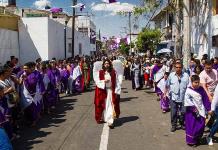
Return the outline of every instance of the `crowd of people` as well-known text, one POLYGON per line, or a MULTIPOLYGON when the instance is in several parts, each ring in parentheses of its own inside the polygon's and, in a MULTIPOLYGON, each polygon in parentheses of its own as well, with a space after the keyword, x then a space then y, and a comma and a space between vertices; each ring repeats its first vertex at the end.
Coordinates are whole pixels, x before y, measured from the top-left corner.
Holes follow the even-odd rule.
POLYGON ((132 88, 136 90, 136 91, 142 89, 143 85, 144 87, 153 89, 156 94, 160 103, 160 107, 163 113, 170 112, 171 116, 171 132, 175 132, 176 130, 181 129, 185 130, 186 134, 186 143, 191 146, 196 146, 202 142, 202 136, 204 135, 206 126, 209 130, 209 134, 205 137, 209 145, 213 145, 213 137, 218 130, 218 68, 218 58, 216 57, 210 60, 209 60, 207 55, 204 55, 201 60, 197 59, 192 55, 189 65, 187 69, 183 68, 182 59, 175 59, 168 57, 157 58, 135 57, 128 58, 125 64, 125 70, 124 74, 126 80, 132 80, 132 88))
POLYGON ((10 141, 14 139, 19 137, 19 132, 20 124, 24 124, 31 127, 35 126, 39 122, 42 115, 52 113, 57 105, 60 99, 58 94, 75 94, 90 90, 90 82, 92 79, 92 65, 95 60, 90 57, 81 57, 77 56, 74 58, 70 58, 67 60, 58 60, 58 61, 54 58, 49 61, 43 61, 39 58, 34 62, 28 62, 21 66, 17 65, 19 60, 15 57, 11 55, 11 60, 0 66, 0 149, 12 149, 10 141))
POLYGON ((173 59, 172 57, 156 58, 152 58, 144 56, 134 56, 128 57, 122 63, 123 72, 113 64, 116 58, 111 56, 111 60, 105 57, 94 59, 90 57, 80 57, 70 58, 66 60, 57 60, 54 58, 49 61, 43 61, 39 58, 34 62, 28 62, 22 66, 17 65, 19 60, 15 57, 11 55, 11 60, 0 66, 0 149, 6 147, 12 149, 10 141, 18 136, 19 130, 20 120, 29 126, 35 126, 40 119, 45 114, 49 114, 54 111, 60 99, 60 93, 68 95, 69 94, 81 93, 90 89, 90 84, 93 79, 96 83, 95 98, 95 118, 97 123, 108 123, 109 127, 113 128, 114 119, 118 118, 120 114, 119 102, 123 77, 132 82, 132 88, 137 91, 143 89, 143 87, 151 89, 157 94, 157 100, 160 101, 160 108, 163 113, 171 112, 171 131, 174 132, 179 129, 186 130, 186 143, 191 146, 195 146, 200 143, 206 127, 209 128, 209 133, 206 138, 209 145, 213 145, 213 137, 218 130, 218 57, 209 60, 205 54, 201 60, 192 57, 189 63, 188 69, 183 68, 182 59, 173 59), (100 69, 96 69, 99 60, 100 69))

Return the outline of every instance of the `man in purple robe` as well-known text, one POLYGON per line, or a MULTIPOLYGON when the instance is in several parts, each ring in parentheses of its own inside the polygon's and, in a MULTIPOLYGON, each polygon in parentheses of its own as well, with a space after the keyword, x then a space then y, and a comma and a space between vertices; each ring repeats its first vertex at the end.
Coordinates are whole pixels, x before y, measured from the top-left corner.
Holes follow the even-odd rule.
POLYGON ((74 68, 72 70, 72 75, 71 73, 72 79, 72 89, 74 93, 77 92, 79 93, 82 92, 82 81, 81 83, 82 79, 82 71, 78 63, 80 62, 78 61, 80 60, 76 59, 74 64, 74 68))
POLYGON ((65 92, 67 95, 68 85, 68 79, 70 75, 70 74, 65 65, 63 64, 62 63, 60 69, 59 67, 60 74, 60 78, 62 79, 60 79, 62 87, 61 85, 61 92, 65 92))
POLYGON ((192 83, 191 87, 188 87, 185 94, 184 106, 186 106, 185 120, 186 130, 186 143, 191 146, 196 146, 199 142, 201 138, 203 135, 205 126, 206 112, 210 110, 210 102, 206 92, 203 87, 199 86, 200 84, 200 79, 198 75, 192 75, 191 78, 191 83, 192 83))
POLYGON ((57 86, 58 88, 58 84, 60 80, 60 73, 58 69, 54 66, 53 62, 48 65, 47 74, 49 80, 46 92, 47 97, 46 95, 47 100, 49 103, 49 107, 56 107, 56 106, 58 99, 59 92, 57 86))
POLYGON ((22 85, 21 92, 21 105, 24 110, 24 114, 27 120, 30 123, 34 126, 36 122, 39 117, 41 109, 42 96, 44 92, 45 88, 44 87, 43 79, 41 75, 38 71, 35 70, 35 63, 33 62, 28 62, 30 63, 26 63, 23 68, 24 69, 24 73, 21 76, 21 81, 22 85))

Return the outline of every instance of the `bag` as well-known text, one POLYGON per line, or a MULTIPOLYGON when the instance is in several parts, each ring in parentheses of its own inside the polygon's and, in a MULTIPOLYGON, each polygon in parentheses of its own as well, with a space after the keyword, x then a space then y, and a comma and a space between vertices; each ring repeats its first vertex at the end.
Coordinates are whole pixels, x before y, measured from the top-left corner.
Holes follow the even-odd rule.
POLYGON ((19 101, 19 94, 15 91, 9 94, 8 95, 9 99, 8 99, 11 104, 17 104, 19 101))

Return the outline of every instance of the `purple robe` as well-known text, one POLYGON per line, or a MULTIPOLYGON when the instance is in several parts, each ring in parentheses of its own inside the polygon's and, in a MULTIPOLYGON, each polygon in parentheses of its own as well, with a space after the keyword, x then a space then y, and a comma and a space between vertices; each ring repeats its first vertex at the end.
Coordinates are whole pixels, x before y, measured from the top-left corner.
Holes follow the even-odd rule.
MULTIPOLYGON (((151 79, 154 80, 154 76, 162 67, 161 65, 161 67, 157 65, 156 64, 152 70, 151 75, 151 79)), ((157 96, 160 96, 162 93, 160 89, 158 88, 156 84, 155 85, 155 94, 156 92, 157 96)))
MULTIPOLYGON (((194 106, 187 106, 186 109, 185 117, 186 129, 186 143, 192 145, 197 144, 199 140, 203 135, 204 130, 205 126, 205 118, 196 114, 195 111, 196 107, 194 106)), ((199 89, 191 89, 194 91, 200 94, 202 97, 203 104, 206 110, 209 111, 210 109, 210 105, 211 105, 208 97, 205 91, 202 87, 197 88, 199 89)))
POLYGON ((161 67, 157 65, 156 64, 152 70, 151 75, 151 79, 154 80, 154 76, 162 67, 161 65, 161 67))
POLYGON ((164 99, 164 95, 163 92, 160 96, 160 106, 163 111, 169 111, 170 107, 170 101, 168 97, 165 97, 164 99))
MULTIPOLYGON (((0 99, 0 126, 1 126, 6 122, 5 109, 5 104, 4 104, 6 100, 4 97, 0 99)), ((7 109, 7 108, 6 107, 6 109, 7 109)))
POLYGON ((60 78, 62 79, 60 79, 62 87, 61 85, 61 92, 65 92, 67 90, 68 84, 68 79, 70 75, 70 74, 67 69, 63 68, 62 70, 60 67, 59 71, 60 69, 60 78))
MULTIPOLYGON (((78 76, 72 83, 73 92, 80 92, 78 93, 82 92, 82 74, 78 76)), ((72 69, 72 73, 71 73, 72 75, 75 70, 76 68, 77 70, 77 65, 74 65, 72 69)))
POLYGON ((213 69, 218 70, 218 64, 214 64, 213 67, 213 69))
MULTIPOLYGON (((25 79, 24 84, 29 93, 34 97, 37 90, 36 88, 37 86, 38 85, 40 93, 42 93, 46 90, 45 89, 42 76, 41 75, 36 69, 35 71, 28 75, 26 81, 25 79)), ((32 102, 29 106, 29 104, 25 104, 25 99, 23 102, 24 104, 22 105, 26 106, 24 112, 25 110, 25 115, 28 120, 32 121, 36 121, 38 118, 38 116, 42 108, 42 101, 36 103, 32 102)))
POLYGON ((54 71, 50 69, 47 72, 48 77, 50 81, 46 90, 46 93, 44 97, 45 106, 48 108, 52 106, 56 106, 58 98, 58 89, 56 88, 57 86, 57 80, 56 71, 54 71))

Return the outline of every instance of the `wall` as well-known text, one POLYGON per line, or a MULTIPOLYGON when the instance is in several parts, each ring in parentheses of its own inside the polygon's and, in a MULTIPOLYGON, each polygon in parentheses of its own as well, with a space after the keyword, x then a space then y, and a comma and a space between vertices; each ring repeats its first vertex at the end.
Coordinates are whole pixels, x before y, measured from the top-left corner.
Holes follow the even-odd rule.
MULTIPOLYGON (((48 53, 49 59, 55 57, 58 59, 63 59, 64 57, 65 52, 64 51, 64 25, 58 22, 51 19, 48 19, 48 34, 49 32, 48 38, 49 36, 48 43, 48 53)), ((75 30, 75 40, 74 55, 79 55, 79 43, 83 44, 82 45, 82 54, 80 55, 90 55, 91 46, 90 42, 90 38, 82 33, 75 30)), ((68 48, 69 43, 72 43, 72 29, 68 27, 67 28, 67 33, 66 37, 67 41, 66 47, 67 45, 67 57, 71 57, 71 52, 69 52, 69 46, 68 48)))
POLYGON ((0 15, 0 28, 4 28, 10 30, 18 31, 18 19, 20 18, 17 17, 5 15, 0 15))
POLYGON ((27 62, 30 61, 34 61, 41 56, 42 60, 48 60, 48 18, 46 17, 37 17, 35 18, 22 18, 22 19, 19 24, 19 32, 20 52, 20 60, 22 64, 27 62))
MULTIPOLYGON (((44 60, 49 60, 53 58, 54 57, 58 59, 64 59, 65 55, 64 48, 64 25, 52 19, 50 19, 46 17, 36 17, 32 18, 22 18, 21 22, 19 24, 19 28, 20 32, 19 36, 20 46, 21 64, 25 63, 29 61, 35 61, 36 59, 40 57, 44 60)), ((90 55, 90 51, 93 50, 90 43, 90 38, 82 33, 75 31, 75 55, 79 55, 79 43, 83 44, 82 45, 82 54, 80 55, 90 55)), ((67 44, 72 42, 72 29, 68 27, 67 28, 67 37, 66 35, 67 42, 66 47, 67 45, 67 57, 71 57, 71 52, 68 51, 69 48, 67 44)))
MULTIPOLYGON (((191 29, 192 37, 191 41, 192 51, 199 56, 197 57, 200 58, 201 58, 203 54, 209 54, 210 58, 217 57, 218 55, 218 47, 212 47, 212 36, 217 35, 218 35, 218 15, 216 15, 212 16, 213 12, 212 11, 214 10, 206 8, 205 10, 203 7, 201 12, 200 10, 200 15, 198 16, 192 17, 191 22, 191 29), (204 10, 206 11, 203 11, 204 10)), ((212 3, 207 4, 210 6, 211 4, 212 3)))
POLYGON ((48 19, 48 38, 49 36, 48 41, 48 59, 53 59, 51 58, 56 57, 58 59, 64 59, 64 53, 65 55, 64 48, 64 25, 51 19, 48 19))
POLYGON ((18 32, 0 28, 0 62, 2 65, 7 61, 9 60, 12 55, 16 57, 19 57, 19 47, 18 36, 18 32))

